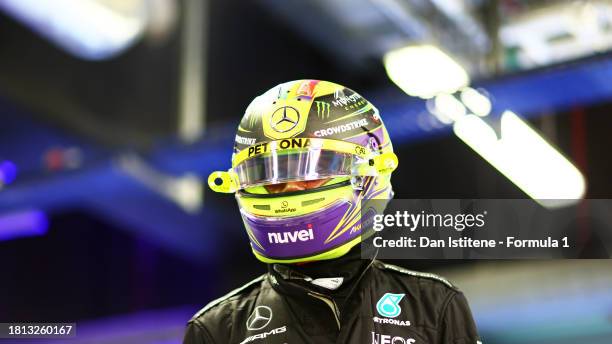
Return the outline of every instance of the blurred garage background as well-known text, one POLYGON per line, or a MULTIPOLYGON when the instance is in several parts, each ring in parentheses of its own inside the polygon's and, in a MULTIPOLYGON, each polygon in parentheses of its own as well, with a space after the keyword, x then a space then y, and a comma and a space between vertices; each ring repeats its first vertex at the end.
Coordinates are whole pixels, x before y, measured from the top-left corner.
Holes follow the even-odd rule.
MULTIPOLYGON (((203 305, 266 271, 251 254, 233 198, 208 192, 205 182, 210 171, 228 168, 235 127, 251 99, 280 82, 304 78, 329 80, 346 85, 370 99, 380 110, 400 157, 400 166, 393 179, 397 198, 548 198, 571 199, 555 206, 575 206, 580 198, 609 198, 612 194, 612 115, 612 1, 490 0, 0 0, 0 322, 78 322, 78 338, 71 343, 179 343, 188 318, 203 305)), ((546 261, 395 261, 411 269, 437 272, 454 281, 467 294, 485 343, 585 343, 612 343, 612 261, 586 259, 546 261)), ((586 220, 581 226, 581 259, 609 255, 609 248, 598 246, 597 233, 586 220)))

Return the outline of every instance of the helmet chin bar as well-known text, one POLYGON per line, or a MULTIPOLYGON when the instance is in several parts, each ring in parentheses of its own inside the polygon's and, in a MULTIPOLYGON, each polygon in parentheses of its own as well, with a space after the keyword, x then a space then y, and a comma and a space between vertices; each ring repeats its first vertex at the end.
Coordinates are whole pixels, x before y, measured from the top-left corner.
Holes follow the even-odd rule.
POLYGON ((374 176, 352 178, 356 186, 363 182, 361 190, 356 190, 350 178, 343 181, 344 187, 333 190, 322 191, 318 189, 305 190, 290 197, 273 194, 273 199, 258 199, 260 195, 244 197, 244 190, 237 193, 240 210, 255 256, 261 261, 269 263, 288 263, 334 259, 343 255, 360 242, 369 231, 362 231, 362 216, 379 212, 390 197, 391 189, 389 178, 381 178, 374 176), (297 208, 293 213, 278 213, 276 209, 290 209, 297 208), (316 199, 322 199, 322 203, 303 203, 316 199), (371 199, 380 199, 382 202, 367 202, 371 199), (260 205, 269 205, 268 209, 261 209, 260 205), (314 192, 310 196, 305 191, 314 192))

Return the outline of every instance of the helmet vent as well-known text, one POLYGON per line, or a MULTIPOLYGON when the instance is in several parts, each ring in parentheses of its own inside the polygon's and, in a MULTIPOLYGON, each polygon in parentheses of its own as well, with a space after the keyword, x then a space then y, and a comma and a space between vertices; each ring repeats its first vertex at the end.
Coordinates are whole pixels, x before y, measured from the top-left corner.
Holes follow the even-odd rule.
POLYGON ((318 198, 310 200, 302 201, 301 205, 304 206, 308 206, 325 200, 325 198, 318 198))
POLYGON ((254 208, 260 210, 269 210, 271 209, 270 205, 253 205, 254 208))

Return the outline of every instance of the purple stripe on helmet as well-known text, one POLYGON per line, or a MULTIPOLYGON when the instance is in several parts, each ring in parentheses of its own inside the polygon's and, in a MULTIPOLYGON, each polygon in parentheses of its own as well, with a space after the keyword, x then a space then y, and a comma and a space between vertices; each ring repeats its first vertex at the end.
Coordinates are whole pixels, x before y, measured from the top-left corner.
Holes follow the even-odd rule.
POLYGON ((344 201, 336 205, 316 213, 301 217, 279 218, 266 218, 255 216, 242 212, 244 220, 259 243, 266 250, 262 251, 256 244, 252 244, 253 248, 266 257, 277 258, 283 258, 302 257, 327 251, 335 247, 348 242, 361 234, 359 221, 351 228, 330 242, 326 244, 326 240, 350 207, 350 203, 344 201))

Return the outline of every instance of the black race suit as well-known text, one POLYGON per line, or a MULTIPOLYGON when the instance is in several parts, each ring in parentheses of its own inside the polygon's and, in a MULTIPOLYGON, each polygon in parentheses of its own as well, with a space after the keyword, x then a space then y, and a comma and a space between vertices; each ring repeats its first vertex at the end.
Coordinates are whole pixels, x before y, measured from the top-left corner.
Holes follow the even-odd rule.
POLYGON ((361 260, 355 249, 347 255, 339 259, 297 266, 275 264, 269 265, 269 272, 242 287, 207 305, 190 320, 183 344, 258 343, 290 344, 313 343, 439 344, 479 344, 480 340, 466 299, 461 292, 444 279, 432 274, 415 272, 378 261, 361 260), (329 278, 342 277, 342 284, 336 289, 340 279, 314 280, 322 277, 329 278))

